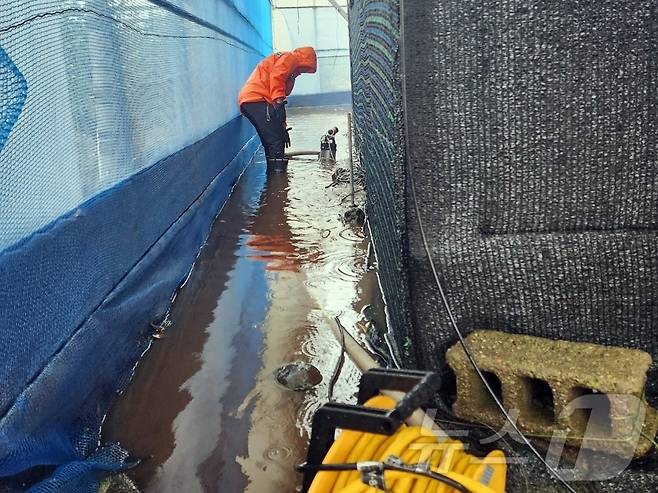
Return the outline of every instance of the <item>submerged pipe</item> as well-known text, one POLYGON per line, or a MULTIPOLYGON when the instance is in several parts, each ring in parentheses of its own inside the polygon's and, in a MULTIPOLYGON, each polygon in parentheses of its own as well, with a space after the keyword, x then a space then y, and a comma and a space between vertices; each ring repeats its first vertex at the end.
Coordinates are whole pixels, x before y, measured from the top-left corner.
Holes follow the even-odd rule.
MULTIPOLYGON (((338 341, 344 341, 344 347, 346 353, 361 372, 364 373, 373 368, 379 367, 373 356, 365 349, 361 345, 348 331, 341 328, 335 321, 331 319, 325 314, 324 317, 332 332, 338 341)), ((417 409, 405 422, 410 426, 423 426, 431 430, 434 435, 442 440, 447 438, 448 434, 435 423, 432 417, 428 416, 424 411, 417 409)), ((382 394, 393 399, 397 402, 401 400, 405 396, 404 392, 383 390, 382 394)))
POLYGON ((318 157, 319 155, 319 151, 292 151, 294 152, 289 152, 285 153, 285 157, 287 158, 291 158, 301 156, 314 156, 318 157))

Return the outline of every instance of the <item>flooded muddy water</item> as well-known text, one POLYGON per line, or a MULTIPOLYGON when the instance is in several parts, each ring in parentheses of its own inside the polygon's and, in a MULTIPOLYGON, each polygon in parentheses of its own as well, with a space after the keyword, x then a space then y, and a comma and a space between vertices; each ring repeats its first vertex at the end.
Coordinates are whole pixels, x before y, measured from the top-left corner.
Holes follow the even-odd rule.
MULTIPOLYGON (((341 218, 347 206, 348 185, 329 186, 333 169, 313 161, 291 161, 287 173, 267 174, 261 154, 244 174, 220 215, 189 279, 174 301, 165 338, 156 340, 139 364, 133 381, 115 405, 105 424, 104 440, 117 440, 144 462, 128 474, 144 493, 249 492, 257 493, 294 491, 300 480, 293 467, 304 460, 310 421, 315 410, 327 400, 328 385, 341 350, 326 323, 337 314, 348 329, 359 323, 362 308, 376 298, 376 276, 366 265, 367 242, 361 230, 344 225, 341 218), (279 384, 273 375, 281 365, 300 360, 318 367, 323 380, 308 392, 294 392, 279 384)), ((338 125, 338 165, 346 167, 346 110, 306 110, 289 111, 294 150, 316 150, 326 129, 338 125)), ((339 401, 352 399, 358 383, 359 373, 347 359, 334 392, 339 401)))

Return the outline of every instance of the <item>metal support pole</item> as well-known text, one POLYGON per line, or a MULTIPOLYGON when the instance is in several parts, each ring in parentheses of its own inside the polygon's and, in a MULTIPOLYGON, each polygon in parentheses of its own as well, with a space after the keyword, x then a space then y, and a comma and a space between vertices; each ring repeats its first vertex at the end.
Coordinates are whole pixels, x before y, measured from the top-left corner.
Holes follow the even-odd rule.
POLYGON ((331 5, 335 8, 346 21, 348 21, 348 15, 346 11, 339 4, 336 0, 328 0, 331 5))
POLYGON ((355 207, 354 175, 353 151, 352 146, 352 114, 348 112, 347 119, 347 127, 348 151, 350 171, 350 183, 351 203, 352 207, 355 207))

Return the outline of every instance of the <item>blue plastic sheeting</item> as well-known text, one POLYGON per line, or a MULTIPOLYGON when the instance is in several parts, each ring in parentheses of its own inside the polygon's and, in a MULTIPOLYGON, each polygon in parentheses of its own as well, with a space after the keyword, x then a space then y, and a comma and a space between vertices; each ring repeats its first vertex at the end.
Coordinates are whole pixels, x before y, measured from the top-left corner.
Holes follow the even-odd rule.
POLYGON ((0 477, 13 475, 37 465, 74 463, 82 460, 97 449, 101 421, 111 401, 127 383, 136 362, 148 345, 148 321, 161 319, 169 304, 171 295, 186 275, 207 235, 212 220, 229 195, 231 188, 256 151, 258 143, 248 123, 238 117, 208 137, 119 184, 0 257, 0 275, 7 290, 0 291, 0 325, 5 329, 0 354, 0 381, 7 382, 9 388, 2 395, 4 416, 0 421, 0 477), (52 306, 61 307, 53 314, 52 306), (167 218, 177 218, 172 225, 167 218))
POLYGON ((2 150, 7 139, 12 129, 19 117, 25 102, 27 95, 27 83, 23 75, 2 48, 0 48, 0 151, 2 150))

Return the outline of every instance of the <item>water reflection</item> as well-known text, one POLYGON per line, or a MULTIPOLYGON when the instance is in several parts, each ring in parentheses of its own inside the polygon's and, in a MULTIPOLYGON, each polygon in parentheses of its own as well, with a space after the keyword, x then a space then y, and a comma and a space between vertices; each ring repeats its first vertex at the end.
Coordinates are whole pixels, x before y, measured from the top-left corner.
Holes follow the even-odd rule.
MULTIPOLYGON (((343 207, 339 202, 346 191, 325 188, 331 181, 331 171, 314 163, 292 163, 287 173, 266 175, 263 160, 248 169, 217 221, 210 238, 187 285, 178 296, 171 316, 173 324, 164 340, 158 341, 140 364, 134 380, 109 417, 105 431, 106 439, 119 440, 137 456, 152 457, 130 473, 142 489, 149 492, 248 492, 293 491, 299 479, 293 467, 305 457, 306 437, 312 414, 326 399, 328 382, 340 349, 326 325, 326 318, 340 313, 348 326, 357 321, 362 304, 368 303, 371 293, 364 289, 365 243, 359 230, 346 230, 340 219, 343 207), (316 366, 323 375, 323 382, 308 393, 293 392, 277 384, 272 373, 282 364, 300 359, 316 366)), ((299 148, 314 148, 328 121, 340 127, 345 112, 315 112, 288 115, 291 124, 306 131, 294 136, 299 148)), ((359 373, 347 362, 335 393, 345 401, 353 396, 359 373)))
POLYGON ((288 205, 289 177, 288 173, 269 173, 262 195, 261 204, 254 220, 247 244, 254 252, 250 255, 251 259, 265 262, 269 271, 285 271, 298 272, 300 268, 300 257, 299 250, 292 241, 292 233, 285 214, 288 205))

